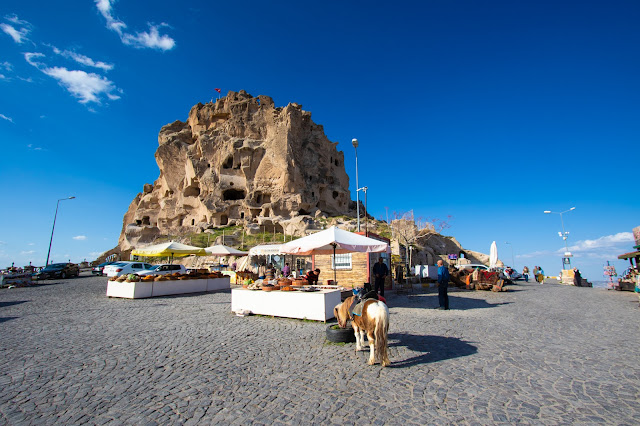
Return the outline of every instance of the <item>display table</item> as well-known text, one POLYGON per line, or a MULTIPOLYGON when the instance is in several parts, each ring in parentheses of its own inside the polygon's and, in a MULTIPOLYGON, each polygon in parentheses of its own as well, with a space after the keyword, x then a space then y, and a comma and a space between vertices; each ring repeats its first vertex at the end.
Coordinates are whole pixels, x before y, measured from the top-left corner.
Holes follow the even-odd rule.
POLYGON ((324 289, 314 292, 292 291, 273 291, 251 290, 240 288, 231 290, 232 302, 231 308, 232 312, 249 311, 254 314, 293 318, 325 321, 334 317, 334 307, 341 303, 341 291, 336 289, 324 289))
POLYGON ((140 282, 126 282, 108 281, 106 296, 111 297, 132 298, 132 299, 191 293, 204 292, 219 290, 230 289, 230 277, 224 277, 222 278, 210 278, 187 280, 179 280, 140 282))

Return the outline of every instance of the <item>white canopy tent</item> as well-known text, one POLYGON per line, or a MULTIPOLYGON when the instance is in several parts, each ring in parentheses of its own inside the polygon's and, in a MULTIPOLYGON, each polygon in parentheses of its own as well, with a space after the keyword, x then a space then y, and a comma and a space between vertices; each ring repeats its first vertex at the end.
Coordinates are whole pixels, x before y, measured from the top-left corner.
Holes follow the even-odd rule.
MULTIPOLYGON (((330 228, 299 239, 291 241, 282 245, 281 252, 285 254, 307 255, 318 254, 334 254, 357 252, 373 253, 378 252, 387 252, 390 246, 385 242, 346 231, 333 226, 330 228)), ((336 280, 336 271, 334 267, 334 283, 336 280)))
POLYGON ((204 249, 208 255, 219 256, 245 256, 249 254, 249 252, 242 251, 225 245, 214 245, 204 249))
POLYGON ((284 244, 267 244, 263 245, 259 245, 252 248, 248 251, 249 256, 269 255, 273 255, 282 254, 281 248, 284 244))

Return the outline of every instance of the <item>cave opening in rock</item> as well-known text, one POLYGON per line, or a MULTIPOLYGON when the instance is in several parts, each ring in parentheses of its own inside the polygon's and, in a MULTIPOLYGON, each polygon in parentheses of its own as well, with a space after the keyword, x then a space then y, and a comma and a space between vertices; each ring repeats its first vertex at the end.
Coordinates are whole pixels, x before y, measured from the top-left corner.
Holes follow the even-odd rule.
POLYGON ((338 197, 339 193, 337 191, 333 191, 332 194, 333 198, 336 199, 338 197))
POLYGON ((225 169, 231 169, 233 166, 233 156, 230 156, 223 162, 222 167, 225 169))
POLYGON ((150 217, 148 216, 144 216, 142 219, 142 224, 145 225, 150 225, 150 217))
POLYGON ((243 190, 233 189, 228 189, 223 192, 222 196, 224 201, 237 200, 241 200, 245 198, 245 193, 243 190))
POLYGON ((311 213, 303 209, 300 209, 298 212, 299 215, 308 215, 311 213))
POLYGON ((200 195, 200 188, 197 186, 188 186, 184 191, 184 196, 187 197, 196 197, 200 195))
POLYGON ((228 223, 228 216, 223 214, 220 218, 220 225, 227 225, 228 223))

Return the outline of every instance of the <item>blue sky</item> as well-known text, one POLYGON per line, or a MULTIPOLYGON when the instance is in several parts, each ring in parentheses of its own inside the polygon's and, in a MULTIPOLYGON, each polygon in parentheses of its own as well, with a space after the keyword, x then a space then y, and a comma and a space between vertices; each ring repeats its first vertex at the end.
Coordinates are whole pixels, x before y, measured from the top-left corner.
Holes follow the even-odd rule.
MULTIPOLYGON (((193 105, 216 97, 215 88, 272 96, 279 107, 295 101, 306 109, 344 153, 355 199, 355 155, 350 140, 358 137, 359 184, 368 187, 368 211, 377 218, 410 210, 424 219, 454 216, 446 233, 455 236, 466 248, 487 253, 494 239, 502 259, 509 264, 513 247, 516 267, 541 265, 549 275, 560 270, 560 254, 564 251, 558 215, 544 215, 543 210, 562 211, 575 206, 564 218, 575 263, 591 281, 602 279, 602 264, 634 248, 630 230, 640 224, 636 162, 638 152, 640 5, 637 1, 562 1, 288 2, 187 2, 79 1, 56 2, 4 0, 0 9, 0 139, 3 149, 0 178, 5 199, 0 210, 0 265, 45 263, 56 200, 74 195, 77 199, 61 202, 52 249, 53 261, 90 259, 115 246, 128 205, 145 183, 153 183, 159 173, 154 157, 160 127, 185 118, 193 105)), ((614 262, 622 270, 625 262, 614 262)))

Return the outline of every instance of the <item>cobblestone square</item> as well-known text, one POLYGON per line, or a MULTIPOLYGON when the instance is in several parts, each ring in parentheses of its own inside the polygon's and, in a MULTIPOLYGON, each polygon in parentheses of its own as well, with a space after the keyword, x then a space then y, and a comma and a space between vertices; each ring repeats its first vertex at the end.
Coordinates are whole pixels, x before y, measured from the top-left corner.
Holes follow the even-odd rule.
POLYGON ((325 323, 259 316, 237 317, 230 312, 230 291, 135 300, 106 298, 106 278, 83 276, 77 279, 48 281, 35 287, 0 290, 0 424, 16 425, 35 424, 234 424, 518 424, 637 424, 640 417, 640 310, 634 293, 546 284, 522 283, 503 293, 450 291, 451 311, 437 311, 437 291, 404 295, 386 292, 391 315, 389 336, 391 367, 367 366, 368 352, 354 352, 355 344, 338 345, 325 342, 325 323))

